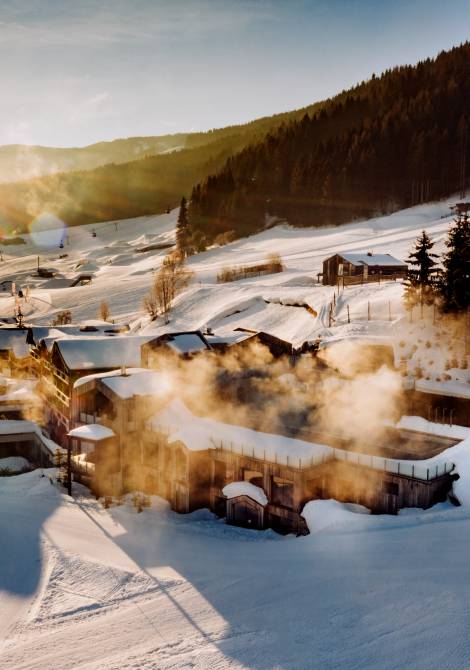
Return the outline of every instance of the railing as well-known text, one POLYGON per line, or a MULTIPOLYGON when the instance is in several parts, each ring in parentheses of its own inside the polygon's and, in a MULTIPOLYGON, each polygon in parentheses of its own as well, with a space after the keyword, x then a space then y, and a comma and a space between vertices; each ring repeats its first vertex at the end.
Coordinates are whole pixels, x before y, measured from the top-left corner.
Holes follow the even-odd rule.
POLYGON ((441 462, 436 464, 424 465, 411 461, 390 459, 325 446, 321 453, 302 458, 274 452, 274 458, 270 458, 265 449, 236 443, 211 440, 214 449, 264 461, 301 470, 336 460, 392 474, 409 477, 423 481, 429 481, 450 473, 455 467, 453 463, 441 462))

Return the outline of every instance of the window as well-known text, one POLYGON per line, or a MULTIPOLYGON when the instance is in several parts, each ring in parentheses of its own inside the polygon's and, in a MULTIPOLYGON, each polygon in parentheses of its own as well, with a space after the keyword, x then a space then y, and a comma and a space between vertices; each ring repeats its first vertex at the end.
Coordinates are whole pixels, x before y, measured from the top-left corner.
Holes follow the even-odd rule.
POLYGON ((273 504, 285 507, 293 507, 293 499, 294 485, 292 481, 273 476, 272 479, 272 500, 273 504))
POLYGON ((398 483, 393 482, 389 481, 384 481, 382 485, 382 489, 384 493, 396 496, 398 496, 399 491, 399 487, 398 483))
POLYGON ((225 485, 226 475, 226 462, 216 460, 214 463, 214 478, 213 482, 215 486, 221 488, 225 485))
POLYGON ((263 486, 263 475, 261 472, 245 469, 243 471, 243 480, 249 482, 261 487, 263 486))

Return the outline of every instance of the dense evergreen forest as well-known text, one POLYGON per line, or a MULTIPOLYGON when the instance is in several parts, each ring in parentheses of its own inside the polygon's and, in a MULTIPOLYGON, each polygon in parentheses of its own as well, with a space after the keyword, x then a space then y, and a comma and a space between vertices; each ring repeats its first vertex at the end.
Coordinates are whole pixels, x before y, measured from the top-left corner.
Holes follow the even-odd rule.
POLYGON ((212 241, 218 234, 230 231, 237 237, 262 229, 270 219, 267 215, 283 218, 296 225, 318 226, 335 224, 356 218, 384 213, 425 201, 440 198, 462 189, 464 161, 470 147, 470 43, 413 66, 397 67, 325 102, 320 109, 283 123, 260 142, 254 143, 228 159, 220 171, 200 182, 192 191, 190 217, 195 240, 212 241))
MULTIPOLYGON (((71 225, 126 218, 161 212, 180 203, 182 194, 190 194, 192 187, 208 175, 221 169, 228 158, 248 145, 262 140, 267 132, 289 119, 301 118, 307 110, 298 110, 256 120, 246 124, 209 131, 152 138, 133 138, 94 145, 80 149, 54 149, 29 147, 16 147, 23 152, 23 161, 39 159, 34 150, 41 149, 41 161, 70 161, 77 164, 92 160, 102 160, 109 155, 110 163, 93 169, 62 172, 14 183, 0 184, 0 213, 4 229, 11 232, 25 230, 32 219, 44 212, 52 213, 71 225), (125 162, 123 156, 132 154, 138 146, 140 152, 156 153, 166 146, 169 152, 157 155, 146 155, 137 160, 125 162)), ((2 162, 2 150, 14 161, 10 154, 15 147, 2 147, 0 151, 0 175, 2 162)), ((325 103, 316 103, 306 109, 312 114, 325 103)))

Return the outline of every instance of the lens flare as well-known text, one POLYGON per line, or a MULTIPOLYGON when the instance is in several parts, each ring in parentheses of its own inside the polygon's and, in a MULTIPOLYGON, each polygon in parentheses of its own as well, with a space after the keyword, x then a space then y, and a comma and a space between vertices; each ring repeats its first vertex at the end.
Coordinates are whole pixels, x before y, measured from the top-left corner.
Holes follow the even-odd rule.
POLYGON ((31 240, 37 247, 50 249, 60 247, 64 242, 66 235, 66 225, 61 219, 50 213, 44 211, 31 222, 30 227, 31 240))

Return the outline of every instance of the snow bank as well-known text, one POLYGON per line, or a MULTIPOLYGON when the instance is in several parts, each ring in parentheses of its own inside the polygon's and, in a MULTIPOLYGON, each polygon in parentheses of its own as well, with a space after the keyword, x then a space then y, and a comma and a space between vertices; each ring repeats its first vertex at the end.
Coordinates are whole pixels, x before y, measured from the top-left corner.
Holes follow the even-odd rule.
POLYGON ((30 466, 29 462, 26 458, 18 456, 10 456, 12 457, 0 458, 0 470, 7 470, 13 473, 17 473, 29 468, 30 466))
POLYGON ((225 486, 222 490, 223 495, 229 499, 244 495, 249 497, 263 506, 267 505, 268 499, 263 489, 249 482, 243 481, 236 481, 238 482, 233 482, 225 486))
MULTIPOLYGON (((317 533, 324 530, 358 521, 357 515, 369 515, 371 510, 361 505, 349 503, 342 503, 330 498, 329 500, 314 500, 307 502, 300 514, 305 520, 311 534, 317 533)), ((364 519, 359 518, 360 522, 364 523, 364 519)))

